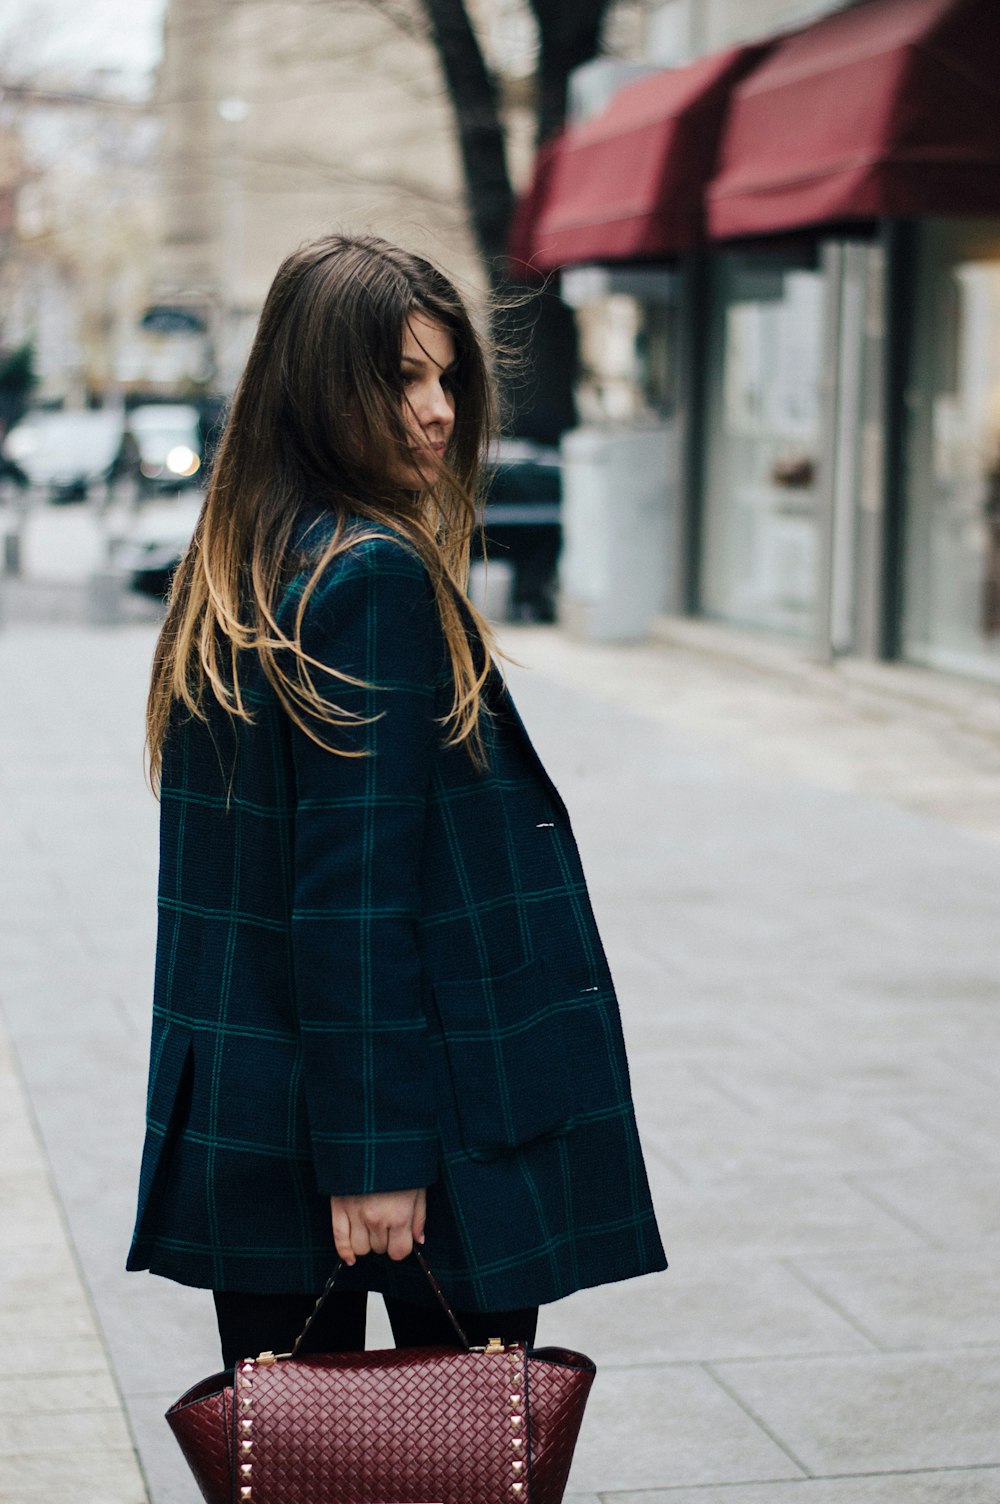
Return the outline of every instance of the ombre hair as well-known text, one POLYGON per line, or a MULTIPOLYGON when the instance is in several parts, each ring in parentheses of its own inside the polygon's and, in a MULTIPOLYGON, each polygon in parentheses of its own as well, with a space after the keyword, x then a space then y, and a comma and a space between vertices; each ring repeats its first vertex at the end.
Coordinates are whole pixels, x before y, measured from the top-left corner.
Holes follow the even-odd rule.
POLYGON ((254 651, 286 712, 303 731, 335 754, 358 756, 336 746, 336 730, 357 724, 359 717, 338 707, 317 686, 316 674, 354 685, 362 682, 303 652, 301 622, 312 591, 334 558, 370 535, 353 525, 356 518, 395 529, 426 565, 451 663, 455 693, 444 722, 448 745, 465 744, 476 766, 485 760, 480 732, 481 694, 496 646, 490 626, 466 597, 472 535, 477 525, 477 488, 482 457, 495 428, 495 399, 484 347, 455 288, 433 265, 376 237, 334 235, 306 245, 283 261, 270 288, 242 379, 237 389, 194 536, 175 574, 166 617, 155 652, 147 712, 147 739, 151 780, 158 786, 165 737, 176 705, 204 720, 209 695, 236 719, 253 720, 242 693, 243 655, 254 651), (419 493, 392 480, 411 442, 405 422, 401 354, 406 323, 415 314, 440 324, 454 341, 455 423, 437 480, 419 493), (327 510, 335 520, 333 534, 313 564, 290 630, 279 624, 279 602, 293 566, 293 537, 305 504, 327 510), (482 654, 474 654, 461 611, 468 613, 483 642, 482 654))

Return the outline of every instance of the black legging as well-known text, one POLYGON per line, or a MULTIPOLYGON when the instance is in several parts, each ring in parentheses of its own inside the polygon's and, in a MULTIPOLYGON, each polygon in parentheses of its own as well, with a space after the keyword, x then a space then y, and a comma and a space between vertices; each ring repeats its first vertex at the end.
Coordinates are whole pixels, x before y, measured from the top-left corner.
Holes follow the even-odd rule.
MULTIPOLYGON (((288 1352, 315 1305, 317 1296, 213 1291, 225 1368, 263 1351, 288 1352)), ((331 1291, 300 1350, 304 1352, 361 1351, 365 1346, 367 1291, 331 1291)), ((421 1305, 384 1296, 387 1311, 396 1347, 458 1346, 458 1339, 440 1305, 421 1305)), ((492 1313, 456 1310, 455 1315, 473 1346, 484 1346, 491 1337, 499 1337, 506 1343, 523 1342, 530 1347, 534 1342, 538 1316, 538 1306, 492 1313)))

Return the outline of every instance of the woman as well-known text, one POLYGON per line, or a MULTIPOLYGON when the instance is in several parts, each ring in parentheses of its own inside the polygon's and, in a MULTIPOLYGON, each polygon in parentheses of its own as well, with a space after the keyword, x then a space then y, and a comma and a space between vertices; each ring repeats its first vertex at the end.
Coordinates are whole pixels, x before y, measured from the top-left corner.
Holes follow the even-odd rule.
POLYGON ((635 1127, 617 1005, 564 805, 537 758, 491 657, 492 632, 465 596, 478 467, 492 419, 492 392, 480 343, 456 291, 430 264, 376 239, 330 236, 287 258, 269 292, 192 545, 179 569, 155 659, 149 703, 150 762, 161 791, 161 870, 148 1125, 130 1266, 214 1290, 225 1363, 264 1349, 287 1350, 339 1256, 346 1265, 309 1338, 312 1350, 363 1348, 366 1291, 382 1291, 399 1346, 455 1340, 409 1253, 417 1241, 473 1340, 533 1341, 538 1305, 588 1286, 665 1267, 635 1127))

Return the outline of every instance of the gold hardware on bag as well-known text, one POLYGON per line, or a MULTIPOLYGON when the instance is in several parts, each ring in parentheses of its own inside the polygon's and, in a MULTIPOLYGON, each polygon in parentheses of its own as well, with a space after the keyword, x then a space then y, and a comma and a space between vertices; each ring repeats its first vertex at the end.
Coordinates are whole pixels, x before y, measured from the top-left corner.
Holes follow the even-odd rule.
POLYGON ((265 1350, 257 1356, 256 1362, 263 1366, 270 1366, 282 1359, 287 1359, 291 1357, 292 1353, 284 1353, 276 1354, 270 1350, 265 1350))

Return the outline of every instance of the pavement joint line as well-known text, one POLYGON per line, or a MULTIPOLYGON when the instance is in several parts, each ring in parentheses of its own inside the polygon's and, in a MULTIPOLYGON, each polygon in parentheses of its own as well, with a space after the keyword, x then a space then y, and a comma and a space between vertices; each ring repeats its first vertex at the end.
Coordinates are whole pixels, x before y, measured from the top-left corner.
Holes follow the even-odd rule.
POLYGON ((701 1365, 702 1369, 715 1383, 789 1459, 807 1478, 812 1476, 811 1471, 783 1439, 746 1401, 743 1397, 726 1382, 716 1370, 715 1365, 718 1360, 705 1360, 701 1365))
POLYGON ((723 1098, 752 1118, 759 1118, 761 1114, 760 1108, 727 1082, 720 1082, 715 1078, 711 1065, 698 1060, 692 1060, 689 1065, 691 1074, 709 1086, 723 1098))
POLYGON ((880 1196, 870 1187, 862 1183, 862 1177, 868 1173, 880 1173, 877 1171, 848 1171, 842 1176, 843 1181, 853 1190, 867 1199, 880 1210, 917 1235, 928 1249, 946 1249, 946 1244, 937 1239, 918 1223, 880 1196))
MULTIPOLYGON (((911 1469, 892 1469, 873 1471, 834 1473, 810 1473, 799 1479, 780 1478, 664 1484, 654 1488, 630 1489, 603 1489, 595 1495, 580 1495, 584 1500, 594 1496, 602 1504, 616 1504, 623 1499, 635 1500, 639 1504, 645 1499, 663 1494, 729 1491, 768 1488, 779 1488, 790 1493, 794 1490, 801 1491, 815 1483, 833 1483, 870 1480, 877 1481, 929 1476, 944 1476, 1000 1472, 1000 1464, 982 1464, 934 1466, 911 1469)), ((567 1494, 567 1499, 571 1504, 574 1496, 567 1494)))
MULTIPOLYGON (((901 1105, 896 1109, 899 1117, 920 1133, 960 1156, 965 1161, 977 1168, 986 1168, 996 1163, 996 1156, 982 1149, 971 1149, 958 1137, 935 1125, 928 1125, 915 1121, 911 1115, 915 1110, 912 1105, 901 1105)), ((921 1103, 915 1111, 920 1110, 921 1103)))
POLYGON ((783 1267, 800 1283, 867 1341, 876 1353, 888 1351, 868 1329, 821 1287, 813 1282, 797 1264, 795 1259, 792 1255, 778 1258, 779 1264, 783 1267))

